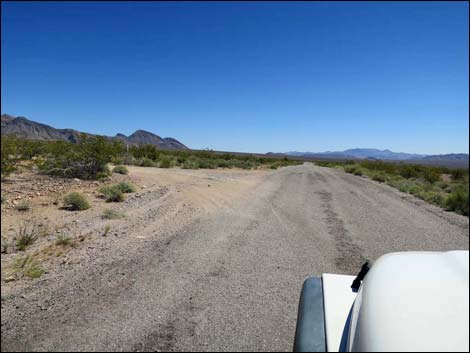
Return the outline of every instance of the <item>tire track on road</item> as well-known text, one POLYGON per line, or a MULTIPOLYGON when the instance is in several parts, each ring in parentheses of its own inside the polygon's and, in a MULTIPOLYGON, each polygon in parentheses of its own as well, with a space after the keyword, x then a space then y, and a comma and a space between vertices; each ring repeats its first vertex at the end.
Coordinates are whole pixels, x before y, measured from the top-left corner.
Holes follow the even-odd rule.
POLYGON ((327 191, 319 191, 317 193, 323 202, 324 212, 326 219, 329 234, 334 238, 337 255, 335 259, 335 263, 337 267, 341 272, 349 274, 355 274, 366 260, 362 254, 363 252, 362 248, 357 245, 349 234, 344 225, 344 223, 334 210, 332 203, 332 194, 327 191))

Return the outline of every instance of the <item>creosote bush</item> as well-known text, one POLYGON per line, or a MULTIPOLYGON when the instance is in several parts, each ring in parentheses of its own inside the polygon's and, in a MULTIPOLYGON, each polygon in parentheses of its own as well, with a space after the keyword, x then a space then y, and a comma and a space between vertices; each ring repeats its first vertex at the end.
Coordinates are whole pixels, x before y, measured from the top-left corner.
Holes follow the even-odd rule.
POLYGON ((469 216, 469 195, 468 184, 467 188, 463 187, 457 189, 451 193, 448 197, 446 201, 446 206, 448 210, 457 212, 463 215, 469 216))
POLYGON ((117 173, 125 173, 124 165, 133 165, 149 167, 197 169, 202 168, 212 169, 219 168, 236 168, 251 169, 260 167, 269 168, 275 164, 279 167, 301 164, 302 162, 288 158, 271 157, 246 154, 226 153, 210 151, 180 150, 159 150, 153 145, 148 145, 131 146, 127 149, 121 141, 113 140, 103 137, 80 134, 75 137, 73 142, 59 141, 33 141, 20 138, 10 135, 2 135, 1 172, 2 178, 15 171, 22 161, 29 161, 43 173, 56 176, 94 180, 107 178, 111 172, 107 166, 108 163, 117 164, 113 171, 117 173))
POLYGON ((80 135, 78 143, 71 143, 60 141, 56 141, 45 146, 45 150, 41 156, 42 158, 38 165, 41 171, 47 174, 60 176, 69 178, 92 179, 98 179, 107 176, 110 172, 107 164, 118 154, 122 153, 124 147, 122 142, 114 141, 110 141, 104 137, 92 137, 85 135, 80 135))

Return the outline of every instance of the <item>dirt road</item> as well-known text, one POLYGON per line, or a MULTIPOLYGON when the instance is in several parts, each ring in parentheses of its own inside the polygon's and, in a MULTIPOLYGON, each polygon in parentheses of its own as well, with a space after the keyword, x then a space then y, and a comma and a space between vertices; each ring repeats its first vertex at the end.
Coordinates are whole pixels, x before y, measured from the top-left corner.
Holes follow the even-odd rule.
POLYGON ((59 275, 48 277, 2 294, 2 350, 177 351, 288 351, 292 349, 299 294, 304 278, 327 272, 355 274, 366 259, 372 261, 384 253, 408 250, 448 250, 469 248, 469 218, 445 212, 384 185, 335 170, 306 164, 252 175, 234 176, 232 182, 225 181, 231 174, 215 171, 193 182, 195 188, 183 189, 183 182, 187 184, 190 176, 181 171, 169 195, 153 194, 152 189, 128 206, 132 213, 128 224, 121 223, 135 238, 117 237, 101 257, 96 252, 100 242, 92 249, 78 249, 88 254, 86 264, 81 263, 59 275), (157 210, 165 208, 167 212, 157 217, 157 210), (198 202, 204 210, 196 213, 198 202), (182 187, 181 196, 176 190, 182 187))

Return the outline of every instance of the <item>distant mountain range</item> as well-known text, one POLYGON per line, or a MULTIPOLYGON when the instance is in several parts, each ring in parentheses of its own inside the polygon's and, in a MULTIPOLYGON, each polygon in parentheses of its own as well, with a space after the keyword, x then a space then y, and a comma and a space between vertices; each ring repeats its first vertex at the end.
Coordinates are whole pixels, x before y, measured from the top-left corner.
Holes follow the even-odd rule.
MULTIPOLYGON (((84 133, 71 129, 57 129, 53 127, 33 121, 23 117, 16 117, 6 114, 1 114, 1 134, 15 134, 28 139, 43 140, 47 141, 56 140, 68 141, 74 143, 78 141, 80 134, 93 135, 89 133, 84 133)), ((121 134, 114 136, 104 136, 110 139, 120 140, 128 144, 135 145, 148 144, 155 145, 157 148, 167 150, 184 150, 188 149, 184 144, 173 138, 169 137, 163 138, 150 132, 142 130, 138 130, 128 136, 121 134)))
POLYGON ((389 150, 383 150, 368 148, 357 148, 355 149, 350 149, 343 151, 330 151, 317 153, 309 152, 287 152, 286 155, 300 156, 338 158, 367 159, 396 160, 400 160, 417 159, 421 158, 426 157, 426 155, 414 154, 398 152, 393 152, 389 150))
POLYGON ((356 148, 342 151, 312 152, 296 152, 296 151, 284 153, 284 155, 308 158, 331 159, 365 159, 391 161, 406 161, 411 163, 430 164, 456 166, 464 166, 468 167, 469 159, 469 154, 457 153, 438 155, 430 155, 395 152, 388 150, 382 150, 370 148, 356 148))

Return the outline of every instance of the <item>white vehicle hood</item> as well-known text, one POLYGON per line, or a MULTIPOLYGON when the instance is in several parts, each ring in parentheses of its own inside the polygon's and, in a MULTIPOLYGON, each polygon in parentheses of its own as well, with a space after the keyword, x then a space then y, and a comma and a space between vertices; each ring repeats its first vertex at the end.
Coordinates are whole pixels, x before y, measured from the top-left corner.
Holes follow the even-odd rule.
POLYGON ((469 351, 469 252, 465 251, 441 252, 413 252, 388 254, 377 260, 365 278, 356 298, 352 314, 348 347, 350 351, 469 351))

